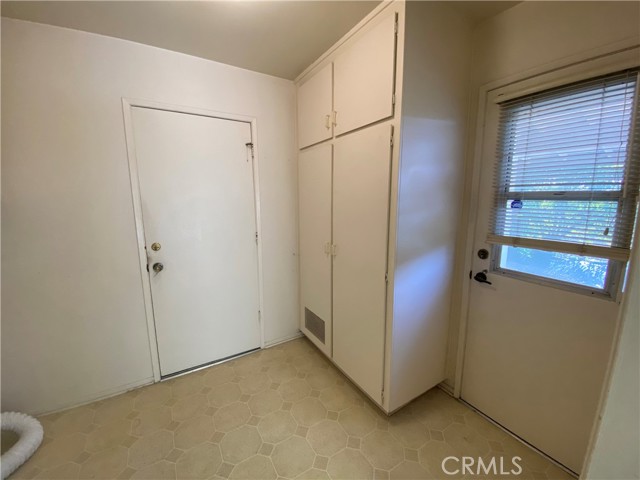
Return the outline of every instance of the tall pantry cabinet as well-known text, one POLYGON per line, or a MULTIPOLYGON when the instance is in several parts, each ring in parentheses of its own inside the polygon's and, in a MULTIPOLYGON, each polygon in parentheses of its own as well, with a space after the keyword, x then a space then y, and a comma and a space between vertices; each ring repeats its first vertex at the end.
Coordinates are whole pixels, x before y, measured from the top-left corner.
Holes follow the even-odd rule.
POLYGON ((470 36, 470 24, 449 5, 439 2, 395 2, 382 4, 295 80, 298 86, 300 299, 302 332, 384 411, 392 412, 444 380, 454 255, 461 200, 470 36))

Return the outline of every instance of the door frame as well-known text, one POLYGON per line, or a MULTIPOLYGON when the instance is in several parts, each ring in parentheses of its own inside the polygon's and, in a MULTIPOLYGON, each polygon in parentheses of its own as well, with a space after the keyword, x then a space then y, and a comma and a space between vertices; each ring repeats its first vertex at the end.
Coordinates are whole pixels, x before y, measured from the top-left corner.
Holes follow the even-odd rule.
POLYGON ((138 250, 139 264, 148 337, 154 383, 161 381, 159 356, 149 274, 147 270, 147 257, 145 247, 145 235, 143 221, 141 195, 139 183, 138 163, 136 155, 133 125, 132 111, 134 107, 186 114, 247 123, 250 127, 251 134, 253 165, 253 186, 256 228, 257 234, 257 260, 258 294, 260 341, 260 349, 265 347, 263 303, 263 268, 260 191, 257 131, 257 119, 250 116, 220 112, 194 107, 169 104, 151 100, 127 98, 123 97, 122 102, 126 144, 136 235, 138 250))

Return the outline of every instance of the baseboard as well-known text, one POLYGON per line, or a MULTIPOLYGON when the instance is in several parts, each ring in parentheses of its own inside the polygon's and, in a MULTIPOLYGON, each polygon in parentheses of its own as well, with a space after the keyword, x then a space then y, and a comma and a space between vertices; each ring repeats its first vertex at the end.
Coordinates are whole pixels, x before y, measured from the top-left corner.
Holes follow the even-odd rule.
POLYGON ((438 387, 446 393, 455 398, 454 390, 453 386, 450 385, 446 383, 446 380, 437 385, 437 387, 438 387))
POLYGON ((89 397, 85 397, 77 402, 69 403, 59 408, 39 412, 34 414, 34 416, 40 416, 62 412, 85 405, 116 396, 143 386, 153 384, 155 379, 151 376, 146 378, 110 389, 101 391, 96 394, 89 397))
MULTIPOLYGON (((76 402, 69 403, 55 409, 36 412, 33 416, 41 416, 50 414, 59 413, 75 408, 122 394, 134 389, 155 383, 152 376, 146 378, 110 389, 101 391, 94 395, 88 396, 76 402)), ((302 337, 303 335, 299 330, 298 333, 277 339, 265 344, 265 348, 270 348, 289 341, 302 337)), ((208 365, 201 368, 207 368, 212 365, 208 365)), ((192 371, 188 371, 187 373, 192 373, 192 371)))
POLYGON ((295 334, 270 341, 269 343, 265 342, 265 344, 264 348, 270 348, 278 345, 284 343, 294 340, 298 338, 303 337, 303 333, 298 330, 295 334))

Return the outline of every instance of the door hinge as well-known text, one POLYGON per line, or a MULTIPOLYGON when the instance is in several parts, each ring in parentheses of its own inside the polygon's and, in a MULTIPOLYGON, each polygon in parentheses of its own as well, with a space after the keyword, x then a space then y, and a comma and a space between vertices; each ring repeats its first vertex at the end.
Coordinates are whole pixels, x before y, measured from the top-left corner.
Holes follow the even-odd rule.
POLYGON ((396 95, 394 92, 392 95, 392 105, 394 105, 395 107, 396 101, 396 95))
POLYGON ((394 28, 394 34, 397 35, 398 33, 398 16, 396 13, 395 17, 394 28))
POLYGON ((385 275, 385 281, 387 284, 389 280, 388 276, 388 272, 386 272, 385 275))
MULTIPOLYGON (((245 144, 249 150, 252 161, 254 158, 254 144, 251 142, 249 142, 245 144)), ((247 158, 247 163, 249 160, 249 158, 247 158)))
POLYGON ((255 232, 255 239, 257 245, 258 242, 258 232, 255 232))
POLYGON ((393 147, 394 145, 394 133, 392 129, 390 141, 390 146, 393 147))
POLYGON ((258 310, 258 322, 261 323, 261 310, 258 310))
POLYGON ((385 396, 385 392, 383 387, 381 391, 381 402, 384 403, 385 396))

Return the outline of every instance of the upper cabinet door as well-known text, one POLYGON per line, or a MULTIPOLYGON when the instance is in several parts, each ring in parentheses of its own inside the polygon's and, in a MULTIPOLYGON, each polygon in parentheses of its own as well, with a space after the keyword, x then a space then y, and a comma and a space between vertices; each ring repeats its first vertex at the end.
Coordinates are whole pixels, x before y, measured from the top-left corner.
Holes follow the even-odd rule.
POLYGON ((334 108, 336 112, 335 134, 339 135, 388 117, 393 115, 393 105, 396 39, 395 28, 396 18, 394 13, 387 16, 362 36, 334 61, 334 108))
POLYGON ((298 106, 298 138, 299 148, 303 148, 328 139, 332 137, 332 125, 331 121, 332 109, 332 79, 333 73, 332 64, 328 64, 298 88, 297 102, 298 106))

